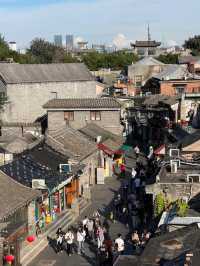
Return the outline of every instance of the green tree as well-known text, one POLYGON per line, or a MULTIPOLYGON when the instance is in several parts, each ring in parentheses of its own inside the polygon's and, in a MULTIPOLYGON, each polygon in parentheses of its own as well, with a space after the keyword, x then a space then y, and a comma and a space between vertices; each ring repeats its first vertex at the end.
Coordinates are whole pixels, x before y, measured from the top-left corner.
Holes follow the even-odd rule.
POLYGON ((82 56, 82 61, 87 65, 89 69, 95 71, 95 70, 99 70, 101 68, 110 68, 113 70, 121 70, 128 65, 129 65, 138 60, 138 58, 136 55, 123 52, 108 53, 104 53, 92 52, 82 56))
POLYGON ((163 55, 159 55, 156 59, 166 64, 178 64, 179 55, 178 54, 174 54, 168 53, 170 54, 163 55))
POLYGON ((193 37, 191 37, 187 40, 185 40, 184 47, 184 48, 191 49, 194 56, 195 55, 199 55, 200 53, 200 35, 196 35, 193 37))
POLYGON ((182 217, 186 216, 189 206, 188 205, 184 200, 180 199, 178 199, 176 203, 177 212, 178 216, 182 217))
POLYGON ((3 61, 10 57, 10 52, 9 47, 6 41, 5 41, 3 36, 1 34, 0 36, 0 60, 3 61))
POLYGON ((156 217, 160 216, 164 210, 165 208, 165 199, 163 194, 161 193, 160 193, 156 195, 154 205, 154 213, 156 217))

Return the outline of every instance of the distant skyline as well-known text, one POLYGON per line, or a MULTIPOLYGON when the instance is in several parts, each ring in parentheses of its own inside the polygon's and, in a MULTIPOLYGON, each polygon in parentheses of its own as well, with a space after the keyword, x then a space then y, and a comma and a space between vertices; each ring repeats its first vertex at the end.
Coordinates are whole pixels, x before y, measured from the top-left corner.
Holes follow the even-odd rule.
POLYGON ((31 40, 36 37, 40 37, 53 42, 53 38, 55 34, 61 34, 64 36, 67 34, 73 34, 75 38, 87 40, 90 43, 105 44, 116 44, 122 47, 127 46, 131 41, 147 39, 147 24, 150 23, 151 37, 165 44, 169 43, 173 44, 177 43, 182 44, 186 38, 200 33, 199 25, 200 21, 199 15, 200 5, 200 0, 170 0, 166 1, 160 0, 82 0, 0 0, 0 23, 1 27, 0 31, 5 37, 7 41, 16 41, 18 46, 22 48, 29 46, 31 40))

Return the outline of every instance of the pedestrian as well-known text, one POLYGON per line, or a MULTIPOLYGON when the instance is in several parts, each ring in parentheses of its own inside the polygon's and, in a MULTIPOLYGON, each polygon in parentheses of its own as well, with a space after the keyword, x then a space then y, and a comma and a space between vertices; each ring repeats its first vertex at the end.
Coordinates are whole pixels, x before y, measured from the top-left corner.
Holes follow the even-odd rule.
POLYGON ((63 232, 61 227, 60 226, 56 232, 56 233, 57 239, 59 235, 63 235, 63 232))
POLYGON ((64 251, 63 250, 63 234, 61 233, 60 232, 57 236, 57 241, 56 239, 57 247, 57 253, 64 251))
POLYGON ((103 245, 104 239, 104 232, 103 228, 99 226, 97 229, 97 233, 96 231, 97 237, 97 243, 98 249, 103 245))
POLYGON ((86 215, 82 222, 83 228, 85 230, 86 234, 87 238, 88 236, 88 230, 87 225, 89 220, 87 216, 86 215))
POLYGON ((36 223, 36 235, 38 238, 39 234, 43 233, 42 232, 40 226, 40 224, 39 219, 36 223))
POLYGON ((122 255, 124 253, 125 245, 123 238, 122 240, 122 235, 120 234, 118 234, 118 236, 115 241, 115 248, 118 254, 118 255, 122 255))
POLYGON ((140 191, 140 187, 141 181, 139 177, 140 176, 137 176, 134 181, 135 191, 136 189, 136 195, 138 195, 140 191))
POLYGON ((140 222, 138 210, 134 204, 132 207, 131 216, 132 220, 131 222, 131 226, 133 230, 138 230, 139 228, 140 222))
POLYGON ((134 149, 134 151, 136 155, 136 157, 138 157, 140 152, 140 150, 137 144, 134 149))
POLYGON ((87 227, 89 240, 93 240, 94 236, 94 221, 91 219, 89 219, 87 223, 87 227))
POLYGON ((108 233, 109 233, 110 226, 107 218, 105 218, 103 222, 103 227, 105 228, 105 232, 108 233))
POLYGON ((71 256, 72 254, 72 247, 74 239, 74 235, 71 230, 70 228, 65 235, 65 240, 67 244, 67 252, 68 256, 71 256))
POLYGON ((114 210, 113 214, 114 216, 114 220, 113 218, 114 222, 118 219, 117 218, 121 217, 120 216, 121 210, 121 197, 119 193, 116 198, 114 200, 114 210))
POLYGON ((126 169, 125 164, 122 163, 120 166, 120 174, 121 172, 120 177, 124 179, 125 177, 126 169))
POLYGON ((86 234, 86 233, 83 228, 79 228, 77 232, 77 236, 78 248, 78 254, 81 255, 81 253, 84 253, 84 245, 86 234))
POLYGON ((108 234, 106 234, 105 237, 104 243, 106 247, 106 249, 108 253, 108 264, 107 264, 108 266, 113 265, 113 243, 108 234))
POLYGON ((133 247, 134 250, 137 251, 139 247, 140 243, 139 235, 138 234, 137 230, 133 231, 133 232, 131 236, 131 240, 133 247))
POLYGON ((98 256, 99 254, 98 258, 99 264, 97 265, 101 266, 105 266, 109 264, 107 264, 108 262, 108 258, 109 258, 107 249, 106 248, 105 244, 103 244, 99 249, 98 256))

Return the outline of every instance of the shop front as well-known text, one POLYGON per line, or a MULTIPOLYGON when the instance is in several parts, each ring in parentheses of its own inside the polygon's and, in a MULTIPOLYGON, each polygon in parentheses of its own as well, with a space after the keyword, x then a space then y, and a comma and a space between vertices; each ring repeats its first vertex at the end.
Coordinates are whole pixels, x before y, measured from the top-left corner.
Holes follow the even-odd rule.
POLYGON ((100 153, 102 157, 101 161, 102 163, 101 167, 104 169, 104 176, 105 178, 111 176, 112 176, 115 171, 116 167, 120 166, 120 161, 122 164, 123 160, 123 154, 124 154, 123 150, 120 149, 121 145, 115 143, 110 141, 111 142, 106 143, 102 143, 98 144, 98 147, 101 152, 100 153), (114 143, 115 145, 112 144, 114 143), (108 145, 109 144, 111 145, 108 145))

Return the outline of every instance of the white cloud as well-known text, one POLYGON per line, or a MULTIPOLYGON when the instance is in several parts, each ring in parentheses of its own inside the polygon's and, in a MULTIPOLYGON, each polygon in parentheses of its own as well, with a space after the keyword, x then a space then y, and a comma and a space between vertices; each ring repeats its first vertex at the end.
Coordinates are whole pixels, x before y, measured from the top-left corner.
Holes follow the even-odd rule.
POLYGON ((84 38, 80 37, 82 36, 78 36, 74 38, 74 43, 76 46, 78 42, 80 42, 84 41, 84 38))
POLYGON ((178 45, 176 41, 172 40, 168 40, 166 43, 166 47, 173 47, 178 45))
POLYGON ((132 41, 128 39, 124 34, 120 33, 116 35, 113 40, 113 43, 118 49, 130 47, 130 42, 132 41))

